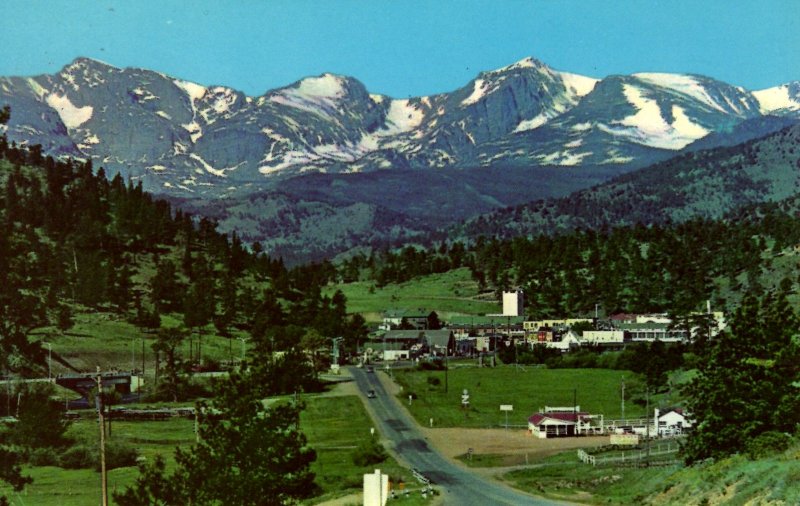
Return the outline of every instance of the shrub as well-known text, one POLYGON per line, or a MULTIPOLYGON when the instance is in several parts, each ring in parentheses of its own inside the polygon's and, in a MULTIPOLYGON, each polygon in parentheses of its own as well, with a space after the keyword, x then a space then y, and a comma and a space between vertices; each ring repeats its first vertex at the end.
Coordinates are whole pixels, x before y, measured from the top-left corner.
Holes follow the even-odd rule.
POLYGON ((361 443, 353 452, 352 457, 354 465, 361 467, 377 464, 383 462, 389 456, 384 448, 374 436, 361 443))
POLYGON ((441 384, 441 379, 435 376, 428 376, 427 379, 427 383, 432 386, 437 386, 441 384))
POLYGON ((66 469, 74 469, 91 468, 94 464, 96 449, 90 448, 83 444, 78 444, 66 450, 59 458, 59 466, 66 469))
POLYGON ((423 360, 419 362, 418 367, 421 370, 425 371, 444 370, 445 366, 444 361, 440 359, 433 359, 435 360, 425 361, 423 360))
POLYGON ((792 438, 787 434, 775 431, 767 431, 756 437, 747 443, 745 452, 748 457, 753 460, 766 457, 778 453, 786 451, 792 442, 792 438))
MULTIPOLYGON (((99 472, 101 467, 98 447, 85 443, 80 443, 71 447, 60 456, 59 463, 60 467, 68 469, 84 469, 91 468, 99 472)), ((106 466, 107 470, 124 467, 135 466, 138 453, 134 448, 115 442, 107 442, 106 447, 106 466)))
POLYGON ((57 466, 59 461, 59 454, 52 448, 38 448, 30 451, 28 458, 29 463, 34 466, 57 466))
MULTIPOLYGON (((108 470, 124 467, 137 466, 137 461, 138 453, 136 449, 132 447, 118 443, 113 442, 106 445, 106 466, 108 470)), ((98 472, 100 469, 100 465, 99 458, 97 458, 94 467, 98 472)))

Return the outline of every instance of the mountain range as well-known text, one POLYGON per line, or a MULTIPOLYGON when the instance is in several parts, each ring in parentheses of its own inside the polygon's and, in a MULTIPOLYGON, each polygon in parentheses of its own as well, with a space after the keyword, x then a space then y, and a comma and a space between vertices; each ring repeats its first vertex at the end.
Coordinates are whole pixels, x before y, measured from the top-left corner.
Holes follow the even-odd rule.
POLYGON ((12 112, 6 131, 9 140, 22 144, 41 144, 46 154, 90 159, 111 174, 119 173, 186 208, 219 219, 222 230, 237 230, 245 241, 262 241, 268 250, 300 260, 323 257, 361 245, 401 241, 488 211, 549 197, 559 197, 670 158, 682 152, 735 144, 768 134, 800 119, 800 81, 754 92, 700 75, 641 73, 594 78, 558 71, 530 57, 498 70, 483 72, 463 87, 449 93, 401 99, 371 93, 355 78, 328 74, 310 77, 254 98, 225 86, 203 86, 146 69, 120 68, 81 57, 53 75, 0 78, 0 104, 10 104, 12 112))

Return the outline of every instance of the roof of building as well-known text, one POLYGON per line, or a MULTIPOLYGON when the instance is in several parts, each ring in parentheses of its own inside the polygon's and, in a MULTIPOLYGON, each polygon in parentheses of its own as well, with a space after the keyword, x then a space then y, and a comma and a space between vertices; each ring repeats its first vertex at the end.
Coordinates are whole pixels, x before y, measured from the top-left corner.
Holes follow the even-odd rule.
POLYGON ((670 329, 670 324, 664 323, 649 322, 645 323, 617 323, 616 326, 619 330, 661 330, 665 331, 670 330, 681 331, 681 329, 670 329))
POLYGON ((510 317, 494 316, 496 317, 486 316, 452 316, 446 319, 449 325, 468 326, 490 326, 494 324, 496 326, 504 326, 510 322, 513 325, 521 325, 525 320, 525 316, 510 317))
POLYGON ((448 346, 452 337, 452 334, 450 330, 442 329, 444 330, 431 330, 423 331, 424 336, 423 337, 428 345, 429 346, 436 346, 443 347, 448 346))
POLYGON ((580 412, 556 412, 536 413, 530 416, 528 420, 531 423, 535 425, 539 425, 548 421, 548 420, 561 422, 569 424, 574 424, 576 421, 588 416, 588 412, 578 411, 580 412))
POLYGON ((417 340, 421 339, 423 331, 419 330, 390 330, 385 333, 382 338, 388 340, 417 340))

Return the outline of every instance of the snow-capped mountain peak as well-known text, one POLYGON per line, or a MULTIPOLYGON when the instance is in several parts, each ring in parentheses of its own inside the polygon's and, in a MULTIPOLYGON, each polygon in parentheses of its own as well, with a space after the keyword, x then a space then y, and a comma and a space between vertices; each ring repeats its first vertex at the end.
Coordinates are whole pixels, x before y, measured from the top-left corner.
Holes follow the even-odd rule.
POLYGON ((796 81, 786 84, 752 92, 760 104, 760 108, 763 113, 768 114, 779 112, 793 112, 800 111, 800 81, 796 81))
POLYGON ((5 130, 9 140, 22 144, 41 144, 48 154, 90 158, 112 175, 116 171, 143 181, 146 187, 179 192, 220 191, 234 186, 310 172, 354 172, 393 168, 436 168, 453 167, 618 164, 626 167, 664 156, 712 132, 724 132, 746 120, 766 113, 800 118, 800 83, 796 82, 752 93, 707 77, 683 74, 647 73, 598 79, 554 69, 530 56, 499 69, 482 72, 463 87, 450 93, 403 99, 369 93, 357 79, 328 73, 306 78, 254 98, 224 86, 203 85, 144 69, 115 67, 89 58, 78 58, 53 75, 0 78, 0 103, 9 103, 13 114, 5 130))

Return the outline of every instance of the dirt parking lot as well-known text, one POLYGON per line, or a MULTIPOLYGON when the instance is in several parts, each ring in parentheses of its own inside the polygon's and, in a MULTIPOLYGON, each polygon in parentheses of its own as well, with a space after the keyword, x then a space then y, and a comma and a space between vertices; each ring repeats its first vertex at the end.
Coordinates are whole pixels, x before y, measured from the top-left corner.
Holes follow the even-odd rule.
POLYGON ((527 430, 517 429, 507 429, 423 428, 422 430, 429 442, 448 458, 453 458, 466 453, 469 448, 473 449, 474 454, 497 454, 510 456, 505 463, 509 465, 525 464, 526 460, 531 463, 544 457, 567 450, 597 446, 607 444, 608 437, 599 436, 575 438, 561 438, 541 439, 531 436, 527 430))

